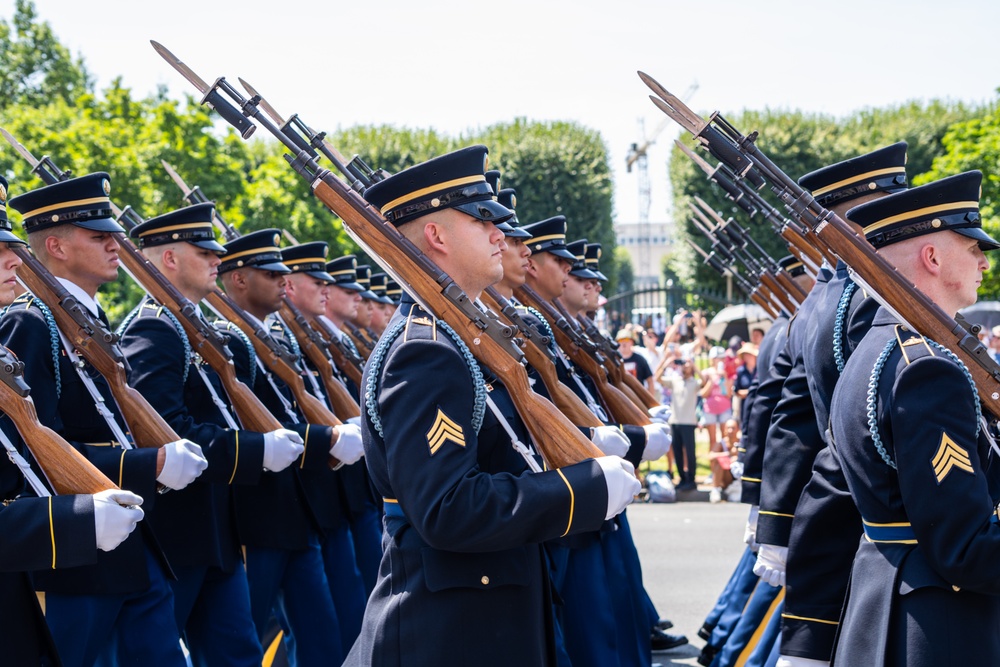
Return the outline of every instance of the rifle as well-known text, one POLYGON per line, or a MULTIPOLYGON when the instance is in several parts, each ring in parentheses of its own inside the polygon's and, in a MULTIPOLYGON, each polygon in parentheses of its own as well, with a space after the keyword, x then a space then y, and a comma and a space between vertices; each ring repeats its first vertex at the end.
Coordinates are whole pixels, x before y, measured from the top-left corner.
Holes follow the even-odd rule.
POLYGON ((12 421, 55 493, 60 495, 81 494, 92 494, 117 487, 87 459, 54 431, 39 422, 34 403, 29 394, 30 390, 23 378, 23 364, 6 348, 0 345, 0 400, 3 406, 3 411, 12 421))
POLYGON ((752 300, 767 312, 769 316, 776 319, 784 309, 780 305, 768 300, 758 288, 750 283, 738 273, 725 266, 714 254, 707 253, 699 246, 690 239, 686 239, 687 243, 698 253, 703 257, 705 263, 722 275, 728 274, 733 276, 741 290, 752 300))
POLYGON ((521 332, 524 338, 523 350, 528 363, 537 371, 554 403, 573 423, 579 426, 599 426, 603 424, 581 399, 559 380, 555 364, 544 349, 549 340, 547 336, 543 336, 523 320, 516 308, 493 287, 488 287, 481 300, 490 308, 500 313, 521 332))
POLYGON ((344 333, 351 339, 359 353, 363 356, 366 361, 375 347, 375 342, 367 337, 367 336, 361 329, 351 322, 345 320, 344 325, 344 333))
POLYGON ((359 245, 401 284, 406 285, 428 312, 451 325, 475 356, 502 380, 548 466, 556 468, 601 455, 598 449, 548 401, 533 392, 521 360, 523 355, 513 342, 514 330, 478 308, 452 279, 431 262, 346 183, 318 165, 309 153, 301 149, 259 112, 259 96, 247 100, 221 77, 211 86, 160 45, 153 42, 154 47, 168 63, 205 94, 221 90, 236 102, 244 116, 253 118, 286 146, 290 152, 286 158, 295 171, 309 182, 314 194, 343 220, 345 227, 359 245))
MULTIPOLYGON (((215 370, 243 426, 251 431, 268 432, 281 428, 281 424, 268 411, 255 395, 236 376, 231 354, 221 333, 208 325, 199 315, 197 306, 179 292, 148 259, 142 255, 126 234, 113 233, 121 249, 120 257, 126 271, 134 281, 176 317, 187 335, 191 348, 215 370)), ((34 167, 32 171, 49 185, 69 178, 69 172, 60 170, 48 156, 39 161, 8 133, 3 131, 4 137, 26 161, 34 167)), ((131 229, 143 221, 130 205, 121 209, 112 202, 111 207, 118 220, 127 229, 131 229)))
POLYGON ((637 378, 624 370, 622 357, 618 350, 618 344, 601 333, 595 322, 581 312, 577 317, 578 322, 582 325, 587 336, 594 340, 605 349, 606 356, 621 369, 622 378, 626 386, 634 393, 641 403, 640 407, 647 409, 659 407, 660 403, 637 378))
POLYGON ((365 360, 358 353, 355 349, 347 345, 327 323, 320 318, 316 318, 313 322, 319 329, 328 342, 328 349, 337 367, 360 388, 365 360))
POLYGON ((316 367, 335 413, 342 421, 362 414, 360 408, 343 383, 333 375, 333 362, 328 351, 329 343, 310 325, 305 316, 288 298, 284 296, 279 312, 280 316, 298 341, 303 354, 316 367))
MULTIPOLYGON (((351 358, 355 356, 335 337, 327 336, 329 343, 316 336, 315 330, 303 316, 299 322, 295 314, 300 312, 284 297, 281 314, 283 319, 303 346, 303 352, 309 347, 310 360, 319 370, 330 397, 341 408, 334 411, 356 417, 355 411, 360 414, 357 404, 343 386, 330 376, 336 382, 328 383, 323 367, 311 346, 307 346, 304 339, 308 338, 322 350, 329 346, 334 361, 343 372, 360 386, 360 372, 363 362, 359 365, 351 358), (334 348, 342 348, 341 353, 334 352, 334 348), (350 399, 349 404, 344 398, 350 399)), ((191 189, 172 166, 164 160, 160 161, 171 178, 184 194, 184 199, 190 204, 210 202, 197 185, 191 189)), ((213 216, 213 222, 222 232, 227 242, 242 236, 236 228, 227 222, 216 212, 213 216)), ((297 243, 293 238, 292 242, 297 243)))
POLYGON ((806 263, 818 271, 824 260, 834 266, 837 258, 821 240, 809 233, 809 241, 799 224, 784 216, 757 191, 748 185, 744 180, 736 179, 730 170, 721 162, 713 169, 708 163, 680 141, 675 139, 675 145, 705 172, 709 179, 721 187, 728 198, 743 209, 751 218, 760 212, 773 228, 786 242, 794 254, 798 251, 800 259, 808 259, 806 263))
POLYGON ((706 122, 649 76, 640 72, 640 78, 655 92, 650 97, 654 104, 693 135, 709 152, 729 166, 733 173, 752 182, 766 182, 786 208, 804 224, 848 265, 852 278, 891 311, 898 319, 923 336, 942 344, 962 360, 972 376, 983 407, 995 415, 1000 414, 1000 366, 990 358, 986 349, 975 335, 931 300, 880 255, 838 215, 818 204, 812 196, 772 162, 755 144, 757 133, 745 136, 716 112, 706 122))
POLYGON ((567 310, 558 298, 553 298, 551 303, 561 317, 565 319, 577 336, 588 340, 592 349, 600 352, 597 360, 604 368, 609 382, 613 385, 633 403, 644 411, 646 410, 644 404, 624 380, 624 371, 615 361, 611 355, 620 358, 616 348, 611 348, 609 353, 598 340, 587 335, 582 328, 567 310))
MULTIPOLYGON (((712 242, 712 251, 721 256, 730 264, 740 261, 754 279, 758 281, 768 296, 776 301, 784 309, 790 312, 794 312, 799 304, 777 281, 773 276, 753 260, 738 252, 733 252, 723 240, 715 237, 711 230, 696 220, 692 220, 697 228, 712 242)), ((704 216, 692 204, 692 210, 708 224, 710 224, 704 216)))
POLYGON ((800 303, 807 296, 807 292, 800 287, 787 273, 732 217, 726 220, 722 219, 720 215, 699 197, 695 196, 694 198, 702 208, 714 218, 717 224, 714 230, 717 235, 721 234, 728 238, 730 248, 734 250, 738 248, 742 250, 749 256, 753 256, 747 246, 751 246, 764 263, 760 265, 769 271, 795 300, 800 303))
POLYGON ((528 286, 524 285, 516 290, 519 300, 541 312, 549 323, 558 345, 571 360, 592 379, 602 400, 615 420, 624 423, 639 425, 645 425, 651 423, 647 413, 642 410, 621 389, 610 382, 603 364, 602 356, 591 341, 580 335, 564 317, 549 303, 528 286))

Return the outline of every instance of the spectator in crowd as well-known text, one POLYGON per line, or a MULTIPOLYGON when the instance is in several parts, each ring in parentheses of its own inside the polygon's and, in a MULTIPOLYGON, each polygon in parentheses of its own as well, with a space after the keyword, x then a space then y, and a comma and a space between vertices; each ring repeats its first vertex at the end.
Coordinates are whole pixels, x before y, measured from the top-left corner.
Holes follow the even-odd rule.
POLYGON ((743 339, 739 336, 734 334, 729 340, 724 359, 726 376, 731 382, 735 381, 737 370, 740 364, 738 356, 738 351, 743 345, 743 339))
POLYGON ((733 386, 735 396, 734 405, 738 416, 743 402, 746 398, 750 388, 756 378, 756 366, 758 350, 758 346, 751 344, 744 344, 739 350, 738 354, 741 364, 738 368, 733 386))
POLYGON ((759 348, 759 346, 764 337, 765 333, 764 329, 757 327, 759 328, 750 328, 750 342, 755 348, 759 348))
POLYGON ((988 354, 994 361, 1000 363, 1000 325, 999 325, 992 328, 988 346, 988 354))
POLYGON ((702 384, 699 394, 703 399, 703 422, 709 438, 709 450, 713 452, 719 439, 719 428, 728 420, 732 418, 732 384, 725 372, 725 365, 723 359, 724 351, 720 348, 713 348, 709 354, 710 366, 701 372, 702 384))
POLYGON ((640 381, 650 392, 654 392, 652 374, 648 361, 634 350, 635 342, 632 332, 627 329, 623 329, 617 333, 616 339, 620 346, 619 351, 622 356, 624 370, 640 381))
POLYGON ((672 363, 676 370, 667 381, 671 389, 671 414, 670 419, 672 438, 672 446, 680 480, 676 487, 678 491, 696 490, 695 475, 696 468, 695 451, 695 431, 697 424, 697 402, 702 383, 696 376, 693 362, 689 359, 675 358, 672 363))
POLYGON ((734 419, 729 419, 724 423, 722 438, 715 448, 710 449, 709 458, 713 484, 710 494, 710 502, 717 503, 721 501, 725 491, 727 500, 737 498, 736 489, 732 488, 734 480, 731 470, 731 463, 737 459, 737 449, 740 437, 739 423, 734 419))

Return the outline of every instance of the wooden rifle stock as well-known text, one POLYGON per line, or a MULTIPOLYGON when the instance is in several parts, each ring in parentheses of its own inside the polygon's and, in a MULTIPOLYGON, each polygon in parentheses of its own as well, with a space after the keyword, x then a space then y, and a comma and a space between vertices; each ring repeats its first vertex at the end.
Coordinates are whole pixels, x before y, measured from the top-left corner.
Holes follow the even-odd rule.
MULTIPOLYGON (((524 338, 525 343, 522 347, 527 361, 539 374, 554 404, 577 426, 594 427, 604 425, 578 396, 558 379, 556 367, 549 355, 530 338, 524 338)), ((491 287, 482 296, 483 302, 497 313, 504 313, 504 308, 500 301, 503 297, 491 287)))
POLYGON ((532 390, 525 368, 450 299, 444 296, 443 290, 454 284, 438 269, 435 276, 430 262, 356 192, 327 171, 311 182, 314 194, 343 220, 345 225, 369 251, 371 256, 381 259, 384 267, 417 294, 435 316, 447 322, 463 340, 475 357, 488 367, 501 379, 532 437, 534 443, 550 468, 564 467, 602 454, 553 404, 532 390))
POLYGON ((196 306, 186 298, 145 258, 125 235, 119 233, 114 235, 122 250, 119 258, 131 274, 156 302, 162 305, 177 318, 184 330, 193 351, 208 363, 218 375, 243 428, 262 433, 270 432, 282 428, 281 423, 267 409, 255 394, 237 378, 231 354, 222 341, 221 334, 212 330, 207 330, 205 323, 198 318, 196 306))
POLYGON ((3 411, 12 421, 55 493, 59 495, 92 494, 118 487, 57 433, 39 422, 33 400, 28 394, 29 390, 21 375, 21 366, 10 351, 0 345, 0 372, 4 376, 0 380, 0 403, 3 411))
POLYGON ((643 411, 622 391, 608 381, 605 368, 597 359, 577 344, 562 327, 571 327, 554 308, 526 285, 516 290, 520 300, 540 311, 549 323, 558 345, 577 366, 592 378, 603 402, 616 421, 636 425, 645 425, 651 423, 647 413, 643 411))
POLYGON ((18 272, 18 276, 32 293, 50 308, 58 328, 80 354, 105 378, 126 423, 135 445, 144 448, 156 448, 180 438, 138 391, 128 385, 123 357, 116 346, 117 338, 95 317, 74 299, 44 266, 23 246, 13 246, 13 251, 22 259, 25 270, 18 272))
POLYGON ((321 318, 316 318, 312 322, 328 341, 328 349, 334 362, 343 374, 358 386, 360 391, 364 360, 359 356, 355 356, 354 351, 347 347, 335 332, 321 318))
POLYGON ((370 340, 357 326, 350 322, 344 322, 344 333, 351 339, 359 353, 366 361, 374 349, 374 342, 370 340))
POLYGON ((247 336, 264 365, 287 385, 308 423, 320 425, 335 426, 341 423, 332 412, 323 405, 321 401, 306 390, 303 377, 285 356, 275 340, 261 327, 250 321, 244 311, 219 289, 207 295, 206 300, 222 317, 236 325, 247 336))
POLYGON ((309 324, 301 312, 286 297, 282 301, 279 313, 284 321, 298 341, 303 354, 316 367, 337 418, 343 421, 360 415, 360 408, 343 383, 334 376, 332 362, 326 351, 327 344, 309 324))

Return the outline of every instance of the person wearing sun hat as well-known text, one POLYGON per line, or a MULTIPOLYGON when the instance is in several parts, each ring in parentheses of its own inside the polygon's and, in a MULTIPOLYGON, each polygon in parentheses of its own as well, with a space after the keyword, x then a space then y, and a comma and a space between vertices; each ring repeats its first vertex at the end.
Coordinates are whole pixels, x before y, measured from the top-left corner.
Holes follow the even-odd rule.
MULTIPOLYGON (((361 417, 372 483, 385 500, 385 552, 374 592, 368 602, 362 631, 344 665, 431 663, 440 661, 439 648, 446 645, 450 662, 476 665, 551 664, 554 649, 548 569, 539 543, 567 534, 594 530, 624 507, 620 493, 628 493, 620 474, 632 467, 611 456, 557 469, 530 474, 498 420, 501 413, 515 432, 525 433, 523 424, 508 409, 504 386, 476 363, 461 339, 404 293, 401 305, 367 364, 363 380, 368 410, 361 417), (487 409, 484 372, 489 379, 497 412, 487 409), (559 527, 547 519, 562 516, 559 527)), ((498 203, 485 176, 487 149, 474 145, 418 164, 373 185, 363 196, 472 300, 501 278, 504 232, 496 227, 513 215, 498 203)))
MULTIPOLYGON (((183 439, 154 448, 125 448, 128 428, 111 393, 108 381, 87 362, 73 363, 76 354, 55 327, 50 310, 61 306, 27 293, 18 298, 0 320, 0 340, 24 361, 24 380, 31 386, 40 422, 62 435, 117 485, 143 498, 148 512, 156 502, 158 483, 175 491, 187 487, 208 466, 199 444, 183 439)), ((94 564, 66 570, 45 568, 34 576, 35 587, 46 592, 46 618, 64 665, 92 664, 103 652, 126 664, 184 666, 173 613, 173 594, 168 582, 173 575, 150 522, 145 522, 111 553, 99 553, 94 564)), ((22 213, 22 222, 34 255, 92 317, 108 323, 95 297, 100 286, 118 277, 118 244, 112 234, 124 232, 112 217, 110 176, 102 171, 29 191, 10 200, 10 206, 22 213)))

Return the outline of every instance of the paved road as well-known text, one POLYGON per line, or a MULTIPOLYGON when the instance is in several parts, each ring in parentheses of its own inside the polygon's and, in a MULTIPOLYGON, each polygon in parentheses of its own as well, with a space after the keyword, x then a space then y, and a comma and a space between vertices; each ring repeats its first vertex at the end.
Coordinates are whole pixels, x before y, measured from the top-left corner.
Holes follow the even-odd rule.
POLYGON ((681 502, 672 504, 633 504, 628 510, 629 520, 642 565, 645 586, 662 617, 671 619, 675 625, 671 632, 687 634, 690 645, 667 652, 654 654, 653 660, 665 666, 697 665, 696 659, 704 643, 696 634, 743 553, 742 535, 749 507, 738 503, 681 502))

